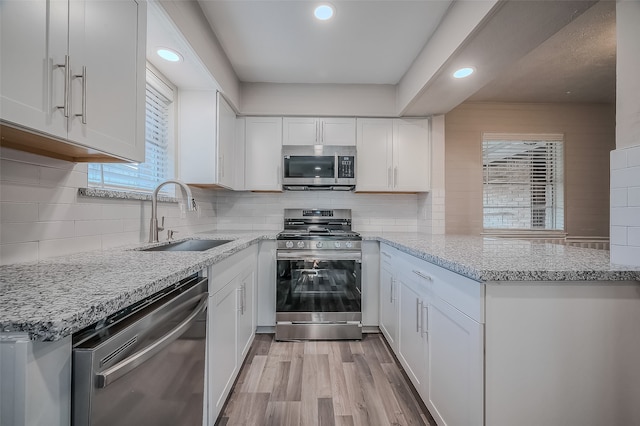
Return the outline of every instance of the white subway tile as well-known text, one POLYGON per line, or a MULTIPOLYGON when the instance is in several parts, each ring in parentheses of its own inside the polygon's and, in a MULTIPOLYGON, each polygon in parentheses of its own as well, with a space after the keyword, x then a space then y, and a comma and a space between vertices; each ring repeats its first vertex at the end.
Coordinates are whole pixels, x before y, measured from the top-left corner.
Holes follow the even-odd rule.
POLYGON ((610 221, 611 225, 624 226, 640 226, 640 207, 615 207, 611 208, 610 221))
POLYGON ((81 236, 100 235, 116 233, 120 233, 123 232, 123 221, 119 218, 114 220, 99 220, 75 221, 75 236, 81 236))
POLYGON ((77 189, 71 188, 49 188, 33 185, 22 184, 11 182, 3 182, 0 186, 0 191, 2 195, 2 201, 31 202, 54 203, 72 203, 76 202, 77 196, 77 189))
POLYGON ((617 150, 611 151, 610 156, 610 168, 613 172, 613 170, 618 170, 623 169, 627 167, 627 154, 628 150, 622 149, 617 150))
POLYGON ((640 247, 612 245, 610 249, 610 254, 611 262, 615 264, 624 265, 640 266, 640 247))
POLYGON ((38 242, 29 242, 27 243, 3 244, 0 245, 0 264, 5 265, 15 263, 38 261, 38 242))
POLYGON ((618 188, 616 189, 612 189, 610 193, 610 207, 627 207, 627 195, 628 191, 627 188, 618 188))
POLYGON ((628 238, 627 230, 630 228, 623 226, 610 226, 610 243, 618 245, 627 245, 627 236, 628 238))
POLYGON ((37 222, 4 224, 0 229, 0 242, 3 244, 21 242, 29 242, 70 237, 74 236, 73 230, 74 228, 73 221, 54 221, 52 222, 37 222))
POLYGON ((42 204, 39 204, 39 221, 72 220, 89 220, 99 218, 101 215, 102 206, 95 204, 51 204, 46 203, 42 204))
POLYGON ((630 187, 628 190, 628 205, 631 207, 640 207, 640 186, 636 186, 634 187, 630 187))
POLYGON ((74 170, 65 170, 48 167, 40 167, 40 185, 48 187, 68 187, 75 188, 86 187, 88 184, 88 174, 86 173, 78 172, 74 170))
POLYGON ((99 237, 74 237, 76 238, 53 239, 40 241, 39 246, 39 251, 40 259, 43 259, 57 256, 73 254, 101 249, 101 242, 99 237))
POLYGON ((628 232, 627 245, 636 247, 640 247, 640 226, 638 227, 632 227, 628 228, 628 232))
POLYGON ((627 166, 629 167, 640 166, 640 145, 627 149, 627 166))
POLYGON ((29 184, 37 184, 39 180, 39 166, 25 163, 6 160, 0 160, 0 180, 4 182, 15 182, 29 184))
POLYGON ((2 202, 0 205, 0 222, 4 223, 17 222, 33 222, 38 220, 38 205, 35 203, 24 203, 2 202))
POLYGON ((113 234, 103 235, 100 237, 102 245, 102 249, 108 249, 125 245, 130 245, 140 243, 144 243, 148 241, 148 232, 143 233, 134 231, 132 232, 126 232, 113 234))

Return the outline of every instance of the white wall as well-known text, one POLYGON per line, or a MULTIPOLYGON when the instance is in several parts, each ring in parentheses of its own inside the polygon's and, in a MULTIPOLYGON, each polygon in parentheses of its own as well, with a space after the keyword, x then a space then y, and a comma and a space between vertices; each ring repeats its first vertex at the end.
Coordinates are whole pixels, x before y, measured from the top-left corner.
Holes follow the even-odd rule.
POLYGON ((286 84, 264 83, 242 83, 242 97, 240 109, 244 115, 290 115, 391 117, 396 116, 395 104, 396 98, 395 86, 391 85, 339 84, 286 84))
MULTIPOLYGON (((39 260, 55 256, 109 248, 127 244, 145 242, 148 238, 151 202, 130 200, 78 197, 78 187, 87 187, 87 166, 2 148, 0 152, 0 264, 39 260)), ((212 195, 201 190, 193 190, 199 206, 199 212, 187 212, 184 219, 180 219, 180 211, 177 203, 159 203, 158 216, 165 216, 165 228, 170 228, 186 234, 215 228, 215 215, 212 195)), ((163 232, 161 239, 167 238, 163 232)))
POLYGON ((610 201, 611 217, 611 263, 635 265, 640 266, 640 103, 637 96, 640 91, 640 81, 638 77, 638 68, 640 68, 640 51, 637 44, 640 37, 640 1, 618 1, 616 5, 617 49, 616 139, 616 149, 611 154, 611 197, 610 201))

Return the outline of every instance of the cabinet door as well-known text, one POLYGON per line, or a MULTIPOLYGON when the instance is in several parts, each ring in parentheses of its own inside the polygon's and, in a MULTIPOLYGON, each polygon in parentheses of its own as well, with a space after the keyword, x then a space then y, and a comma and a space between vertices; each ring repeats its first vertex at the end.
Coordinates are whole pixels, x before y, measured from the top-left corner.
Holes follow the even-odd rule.
POLYGON ((309 117, 283 117, 283 145, 312 145, 321 143, 319 139, 319 121, 317 118, 309 117))
POLYGON ((0 118, 5 121, 66 139, 67 135, 66 120, 63 109, 56 108, 64 105, 65 83, 65 68, 55 66, 59 64, 64 65, 67 52, 68 14, 68 0, 40 1, 8 0, 1 3, 0 10, 0 49, 2 56, 0 63, 0 118))
POLYGON ((235 112, 218 91, 217 96, 217 151, 218 177, 217 184, 227 188, 232 188, 235 186, 234 177, 234 156, 236 137, 236 117, 235 112))
POLYGON ((358 157, 357 158, 356 191, 392 191, 392 186, 393 173, 392 166, 392 148, 393 120, 387 119, 358 119, 357 146, 358 157))
POLYGON ((145 98, 146 10, 146 3, 132 0, 119 1, 69 1, 69 51, 72 75, 70 90, 71 97, 70 101, 71 115, 69 122, 69 140, 102 151, 136 162, 144 162, 145 98))
POLYGON ((433 298, 428 307, 428 324, 427 328, 429 340, 428 351, 429 367, 429 384, 427 406, 429 410, 439 424, 456 425, 483 425, 483 339, 483 326, 439 298, 433 298))
POLYGON ((209 312, 208 367, 209 379, 208 395, 211 409, 209 413, 210 417, 209 423, 213 424, 220 411, 233 384, 239 367, 237 354, 238 302, 238 280, 234 278, 209 298, 209 312))
POLYGON ((245 186, 247 190, 270 191, 282 191, 281 180, 282 176, 282 118, 264 117, 246 117, 245 122, 245 186))
POLYGON ((238 322, 238 349, 239 363, 241 364, 248 352, 255 334, 256 324, 254 301, 255 301, 256 281, 256 265, 252 264, 248 271, 244 272, 241 276, 239 281, 238 294, 240 298, 240 308, 238 312, 239 317, 238 322))
POLYGON ((426 336, 423 330, 423 305, 427 300, 416 284, 408 279, 403 278, 397 281, 398 287, 397 291, 398 295, 398 338, 397 351, 398 357, 407 374, 417 390, 421 393, 425 387, 427 364, 427 351, 426 336))
POLYGON ((319 125, 320 139, 324 145, 335 145, 352 146, 356 145, 356 120, 353 118, 322 118, 319 125))
POLYGON ((429 121, 424 119, 405 120, 395 118, 393 126, 393 139, 394 143, 393 154, 393 191, 415 192, 422 191, 428 191, 430 187, 431 162, 430 155, 429 121))
POLYGON ((380 306, 379 313, 379 325, 380 329, 386 338, 390 346, 395 350, 397 347, 396 339, 397 333, 397 321, 398 323, 396 304, 396 295, 393 293, 398 289, 394 289, 395 282, 393 269, 391 263, 391 259, 386 258, 387 254, 381 251, 380 276, 380 285, 379 302, 380 306))

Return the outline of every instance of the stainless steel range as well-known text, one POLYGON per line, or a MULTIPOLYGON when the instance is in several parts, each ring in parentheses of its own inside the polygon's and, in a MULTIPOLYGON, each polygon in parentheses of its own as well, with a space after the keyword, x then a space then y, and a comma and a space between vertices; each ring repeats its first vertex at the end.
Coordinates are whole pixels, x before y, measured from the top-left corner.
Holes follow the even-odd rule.
POLYGON ((347 209, 285 209, 284 229, 277 237, 276 340, 310 339, 315 340, 362 339, 361 284, 361 236, 351 230, 351 211, 347 209))

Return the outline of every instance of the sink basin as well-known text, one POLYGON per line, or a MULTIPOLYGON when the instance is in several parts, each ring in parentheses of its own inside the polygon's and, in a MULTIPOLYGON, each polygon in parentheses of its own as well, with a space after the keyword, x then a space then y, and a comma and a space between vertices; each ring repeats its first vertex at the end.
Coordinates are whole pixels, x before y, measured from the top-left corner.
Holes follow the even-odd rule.
POLYGON ((191 239, 183 241, 166 244, 141 250, 142 251, 204 251, 234 241, 232 240, 219 240, 197 239, 191 239))

